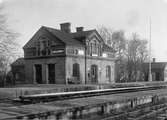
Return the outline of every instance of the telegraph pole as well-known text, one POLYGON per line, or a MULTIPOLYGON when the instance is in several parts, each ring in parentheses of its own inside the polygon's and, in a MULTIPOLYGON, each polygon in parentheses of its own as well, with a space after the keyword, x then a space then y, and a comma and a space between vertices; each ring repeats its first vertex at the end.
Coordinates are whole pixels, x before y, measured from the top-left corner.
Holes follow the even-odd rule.
POLYGON ((85 42, 85 84, 87 84, 88 83, 87 78, 87 44, 85 42))
POLYGON ((149 44, 149 72, 148 81, 152 81, 152 77, 151 68, 151 59, 152 61, 151 56, 151 16, 149 19, 149 26, 150 30, 148 31, 150 31, 149 44))

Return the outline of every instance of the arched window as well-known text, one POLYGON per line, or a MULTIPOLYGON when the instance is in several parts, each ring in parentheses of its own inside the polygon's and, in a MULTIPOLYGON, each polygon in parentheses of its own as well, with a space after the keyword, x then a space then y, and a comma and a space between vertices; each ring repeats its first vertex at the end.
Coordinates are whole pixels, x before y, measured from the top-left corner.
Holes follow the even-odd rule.
POLYGON ((80 68, 78 63, 74 63, 76 64, 73 64, 73 77, 78 77, 79 79, 80 72, 80 68))
POLYGON ((110 83, 111 79, 111 66, 107 65, 109 66, 106 66, 106 77, 109 81, 110 83))

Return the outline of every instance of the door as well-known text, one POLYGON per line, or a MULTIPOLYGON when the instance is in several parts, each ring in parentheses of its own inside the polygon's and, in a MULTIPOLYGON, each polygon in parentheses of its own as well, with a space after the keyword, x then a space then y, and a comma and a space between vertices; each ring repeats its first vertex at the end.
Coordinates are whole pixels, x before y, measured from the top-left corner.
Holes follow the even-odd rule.
POLYGON ((42 84, 42 65, 40 64, 36 64, 35 67, 35 79, 37 84, 42 84))
POLYGON ((97 65, 91 65, 91 83, 98 83, 98 69, 97 65))
POLYGON ((108 82, 111 82, 111 68, 108 64, 108 66, 106 66, 106 79, 107 77, 108 82))
POLYGON ((71 83, 75 84, 79 84, 80 82, 80 67, 78 63, 74 63, 73 66, 73 77, 71 81, 71 83))
POLYGON ((55 84, 55 64, 48 64, 48 80, 49 84, 55 84))

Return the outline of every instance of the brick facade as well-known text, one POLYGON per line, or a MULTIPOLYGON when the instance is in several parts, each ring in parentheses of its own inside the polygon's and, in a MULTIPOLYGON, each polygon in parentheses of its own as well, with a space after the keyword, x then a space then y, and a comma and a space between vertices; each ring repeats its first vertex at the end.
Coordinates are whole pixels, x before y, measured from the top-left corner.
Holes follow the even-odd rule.
POLYGON ((45 27, 41 27, 36 33, 26 44, 23 48, 24 50, 24 57, 25 65, 24 63, 25 71, 25 80, 22 80, 26 83, 35 84, 89 84, 110 83, 114 83, 115 73, 114 74, 115 64, 114 53, 113 49, 106 45, 96 30, 84 31, 82 26, 75 33, 71 33, 70 24, 65 24, 61 24, 61 30, 45 27))
POLYGON ((34 71, 34 65, 38 64, 42 65, 42 82, 43 84, 47 84, 48 83, 47 78, 47 65, 50 64, 55 64, 55 77, 56 75, 55 83, 58 84, 63 84, 67 83, 65 81, 65 57, 58 57, 54 58, 49 58, 45 59, 47 58, 33 59, 26 59, 25 62, 26 79, 26 83, 32 83, 36 84, 36 82, 34 76, 35 72, 34 71))

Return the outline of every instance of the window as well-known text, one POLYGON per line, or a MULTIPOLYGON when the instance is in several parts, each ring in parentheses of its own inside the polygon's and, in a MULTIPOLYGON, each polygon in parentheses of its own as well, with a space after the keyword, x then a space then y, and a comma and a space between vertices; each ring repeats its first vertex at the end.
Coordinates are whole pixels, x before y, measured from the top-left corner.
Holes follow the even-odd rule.
POLYGON ((92 41, 90 44, 91 49, 90 47, 91 50, 90 53, 92 56, 98 56, 99 54, 99 43, 98 45, 97 41, 92 41))
POLYGON ((79 65, 80 64, 76 63, 74 64, 73 65, 73 77, 79 77, 80 73, 80 69, 79 71, 80 67, 79 69, 79 65))
POLYGON ((99 45, 99 48, 100 56, 102 56, 102 45, 99 45))
POLYGON ((98 45, 98 55, 101 56, 101 47, 102 46, 98 45))
POLYGON ((92 43, 92 50, 93 48, 92 53, 95 54, 96 54, 96 43, 92 43))
POLYGON ((87 55, 90 55, 90 50, 91 48, 89 43, 88 41, 86 48, 87 53, 86 51, 87 55))
POLYGON ((91 43, 90 46, 90 53, 92 56, 93 51, 92 53, 93 49, 92 51, 93 47, 93 43, 91 43))
POLYGON ((51 53, 50 49, 51 43, 52 42, 45 37, 40 37, 38 42, 36 44, 36 51, 38 56, 43 55, 50 55, 51 53))
POLYGON ((19 73, 16 73, 15 75, 15 79, 18 80, 19 78, 19 73))
POLYGON ((36 44, 37 48, 37 55, 40 56, 40 42, 37 42, 37 46, 36 44))
POLYGON ((47 47, 46 41, 41 41, 40 44, 40 50, 42 54, 42 55, 46 55, 46 45, 47 47))

